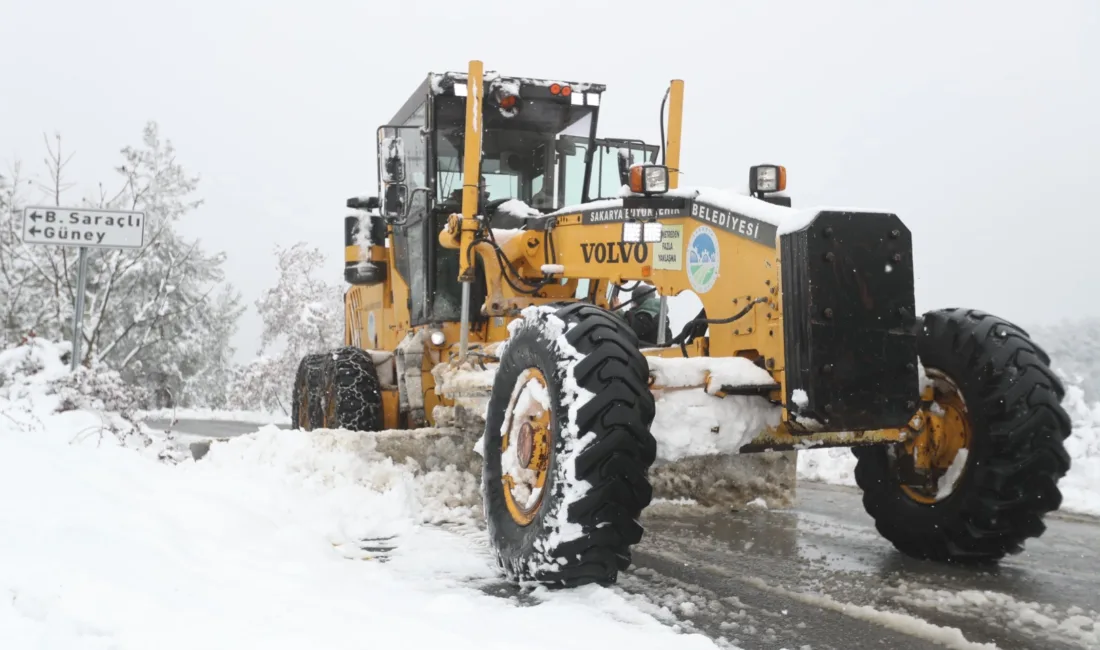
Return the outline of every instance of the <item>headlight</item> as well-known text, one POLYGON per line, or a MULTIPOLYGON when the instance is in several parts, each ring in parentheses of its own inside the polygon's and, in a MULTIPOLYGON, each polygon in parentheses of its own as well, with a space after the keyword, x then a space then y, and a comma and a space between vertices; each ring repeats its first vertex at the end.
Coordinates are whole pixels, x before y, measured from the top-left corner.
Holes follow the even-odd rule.
POLYGON ((650 194, 667 192, 669 184, 669 175, 667 166, 644 164, 631 167, 630 172, 630 188, 632 192, 650 194))
POLYGON ((431 332, 430 339, 433 345, 437 346, 442 346, 446 341, 445 334, 441 331, 436 331, 431 332))
POLYGON ((657 221, 646 222, 626 221, 623 224, 622 241, 632 243, 658 243, 662 241, 663 227, 661 223, 657 221))
POLYGON ((753 194, 782 191, 785 190, 786 180, 786 172, 784 166, 774 165, 758 165, 750 168, 750 192, 753 194))

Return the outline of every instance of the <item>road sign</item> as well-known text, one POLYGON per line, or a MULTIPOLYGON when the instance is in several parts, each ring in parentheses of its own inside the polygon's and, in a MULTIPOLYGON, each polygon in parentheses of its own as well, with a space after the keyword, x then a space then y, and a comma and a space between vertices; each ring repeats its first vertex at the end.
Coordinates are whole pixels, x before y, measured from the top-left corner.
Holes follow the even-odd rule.
POLYGON ((144 245, 146 217, 144 212, 104 210, 74 208, 29 206, 23 209, 22 241, 26 244, 51 245, 79 247, 72 339, 71 366, 75 372, 80 362, 82 337, 82 322, 88 261, 88 248, 141 249, 144 245))
POLYGON ((23 209, 22 241, 27 244, 54 245, 95 248, 141 249, 144 245, 146 218, 144 211, 121 211, 75 208, 30 206, 23 209))

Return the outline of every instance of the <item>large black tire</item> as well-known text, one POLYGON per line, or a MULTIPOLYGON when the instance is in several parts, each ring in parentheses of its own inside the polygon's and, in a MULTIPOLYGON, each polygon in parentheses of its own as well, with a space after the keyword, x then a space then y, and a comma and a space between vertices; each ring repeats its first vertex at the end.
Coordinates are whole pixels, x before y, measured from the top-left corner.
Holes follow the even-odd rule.
POLYGON ((296 429, 311 430, 319 427, 323 418, 322 389, 326 358, 326 354, 312 354, 303 357, 299 364, 292 391, 292 427, 296 429))
POLYGON ((655 413, 654 398, 648 388, 648 363, 638 350, 638 340, 625 321, 591 304, 577 303, 526 309, 503 349, 488 409, 484 438, 483 496, 489 535, 499 565, 512 580, 566 588, 591 583, 612 584, 631 561, 630 547, 640 541, 643 531, 638 518, 653 496, 647 473, 656 456, 656 442, 649 429, 655 413), (545 378, 550 407, 549 465, 541 503, 529 523, 521 526, 508 510, 502 476, 502 427, 506 422, 513 390, 525 369, 535 368, 545 378))
POLYGON ((328 353, 325 360, 322 427, 330 429, 345 429, 355 431, 380 431, 383 427, 383 406, 380 380, 371 355, 362 349, 351 347, 343 347, 328 353))
POLYGON ((1044 515, 1060 507, 1062 497, 1057 484, 1071 466, 1063 441, 1071 433, 1071 422, 1061 405, 1064 387, 1049 367, 1049 357, 1019 326, 978 311, 950 309, 926 313, 918 338, 918 355, 928 372, 938 371, 953 381, 964 399, 971 426, 971 440, 961 477, 949 496, 930 504, 913 499, 902 489, 888 448, 883 445, 853 449, 858 459, 854 477, 863 492, 864 507, 875 520, 878 531, 903 553, 917 558, 951 562, 991 562, 1022 551, 1025 540, 1045 532, 1044 515))

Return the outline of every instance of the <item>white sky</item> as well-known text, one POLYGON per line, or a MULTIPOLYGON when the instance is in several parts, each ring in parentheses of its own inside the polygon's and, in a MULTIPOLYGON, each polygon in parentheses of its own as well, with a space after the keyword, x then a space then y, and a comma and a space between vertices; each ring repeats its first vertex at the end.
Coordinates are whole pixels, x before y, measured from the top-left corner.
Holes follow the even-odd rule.
POLYGON ((429 71, 464 70, 472 57, 505 74, 608 83, 600 122, 602 135, 658 141, 658 105, 670 78, 687 81, 681 183, 742 188, 752 163, 786 164, 795 206, 827 204, 894 210, 914 232, 918 307, 970 306, 1026 323, 1100 314, 1100 264, 1096 263, 1100 194, 1100 4, 1094 0, 1031 2, 735 2, 731 1, 533 2, 234 1, 0 0, 0 157, 3 170, 16 158, 37 166, 44 152, 42 134, 59 131, 76 154, 70 170, 83 187, 110 180, 121 146, 139 143, 143 122, 156 119, 189 170, 200 175, 204 206, 184 224, 184 231, 229 256, 227 271, 250 305, 237 340, 241 358, 256 350, 260 323, 250 304, 273 280, 272 246, 306 239, 330 253, 332 279, 342 278, 342 219, 346 197, 376 191, 373 136, 429 71))

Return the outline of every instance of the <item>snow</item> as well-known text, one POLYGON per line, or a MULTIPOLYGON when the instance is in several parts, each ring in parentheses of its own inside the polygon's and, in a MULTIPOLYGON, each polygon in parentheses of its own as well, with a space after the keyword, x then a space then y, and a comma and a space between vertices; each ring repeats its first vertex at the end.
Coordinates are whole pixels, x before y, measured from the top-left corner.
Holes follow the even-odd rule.
POLYGON ((647 356, 651 375, 654 379, 654 386, 668 388, 702 386, 709 374, 711 379, 709 392, 714 395, 723 385, 736 387, 745 386, 766 386, 776 383, 770 373, 756 365, 749 359, 741 357, 714 357, 668 358, 647 356))
POLYGON ((794 404, 801 408, 805 408, 809 402, 807 393, 802 389, 795 389, 792 393, 791 399, 794 404))
POLYGON ((771 405, 766 399, 756 396, 728 396, 720 399, 698 389, 655 390, 656 412, 651 429, 657 441, 657 456, 659 461, 670 462, 693 456, 717 454, 737 454, 740 448, 768 426, 779 426, 782 407, 771 405))
POLYGON ((563 274, 565 271, 565 266, 560 264, 543 264, 541 267, 541 272, 545 274, 563 274))
POLYGON ((1081 387, 1071 384, 1066 386, 1066 395, 1062 403, 1073 423, 1073 434, 1064 442, 1071 459, 1071 469, 1059 484, 1063 494, 1062 510, 1100 517, 1100 402, 1088 402, 1081 387))
POLYGON ((948 613, 954 616, 966 615, 994 621, 998 624, 1037 637, 1072 644, 1080 643, 1088 647, 1100 647, 1100 618, 1096 618, 1096 611, 1086 615, 1082 609, 1074 606, 1062 612, 1052 605, 1018 600, 1007 594, 986 590, 965 589, 958 591, 920 587, 902 583, 893 598, 897 603, 948 613))
POLYGON ((524 229, 505 229, 493 228, 492 231, 493 236, 498 246, 504 246, 515 237, 524 233, 524 229))
POLYGON ((799 231, 809 226, 820 212, 817 210, 802 210, 793 214, 781 222, 777 231, 777 235, 783 235, 799 231))
POLYGON ((668 191, 664 196, 692 199, 696 201, 706 203, 725 211, 734 212, 778 226, 800 211, 794 209, 766 202, 751 196, 730 190, 706 187, 685 187, 668 191))
POLYGON ((555 216, 569 214, 587 210, 620 208, 624 205, 621 199, 602 199, 582 204, 576 204, 563 207, 553 212, 547 214, 546 216, 555 216))
POLYGON ((937 499, 943 499, 951 494, 966 465, 966 460, 968 456, 968 450, 964 448, 959 450, 946 471, 940 478, 937 484, 937 499))
POLYGON ((48 380, 66 372, 48 345, 38 349, 0 353, 0 368, 21 368, 29 357, 45 361, 36 372, 9 372, 0 399, 0 492, 20 495, 0 509, 0 635, 5 647, 85 649, 266 648, 343 648, 382 647, 515 648, 516 630, 541 629, 541 634, 524 638, 525 647, 558 649, 579 638, 592 645, 669 650, 716 647, 702 635, 678 633, 617 588, 588 587, 562 592, 536 588, 521 600, 486 593, 501 581, 477 518, 480 506, 476 478, 450 468, 423 473, 380 456, 349 431, 284 431, 268 425, 254 433, 214 445, 201 462, 162 463, 148 451, 75 436, 89 421, 105 421, 117 416, 92 410, 54 414, 48 380), (23 422, 25 412, 39 417, 38 427, 23 422), (546 621, 569 621, 567 626, 545 626, 546 621))
POLYGON ((747 583, 769 592, 784 595, 814 606, 834 611, 856 619, 865 621, 955 650, 999 650, 995 644, 969 641, 959 628, 938 626, 908 614, 877 609, 870 606, 842 602, 823 594, 808 593, 789 590, 771 585, 758 578, 751 577, 744 579, 747 583))
POLYGON ((767 426, 778 426, 781 408, 758 396, 740 396, 714 397, 723 386, 756 386, 771 385, 775 382, 770 374, 747 359, 739 357, 723 358, 698 357, 694 358, 666 358, 647 356, 656 400, 656 414, 651 428, 657 442, 658 460, 670 462, 693 456, 725 453, 734 454, 767 426), (711 383, 704 388, 708 375, 711 383))
POLYGON ((521 219, 540 217, 543 215, 540 212, 519 199, 511 199, 499 205, 496 209, 497 213, 506 215, 521 219))

